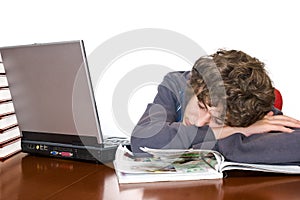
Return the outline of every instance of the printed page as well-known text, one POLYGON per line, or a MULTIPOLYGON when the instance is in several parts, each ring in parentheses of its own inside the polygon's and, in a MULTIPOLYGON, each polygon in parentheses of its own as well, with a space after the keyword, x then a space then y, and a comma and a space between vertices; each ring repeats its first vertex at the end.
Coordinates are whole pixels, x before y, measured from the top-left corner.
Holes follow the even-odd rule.
POLYGON ((296 165, 280 165, 262 164, 255 164, 243 163, 227 162, 227 161, 223 163, 221 167, 222 169, 222 171, 231 170, 236 170, 234 169, 241 170, 262 171, 265 172, 281 173, 294 174, 300 174, 300 166, 296 165))
POLYGON ((168 160, 182 158, 193 158, 195 159, 200 158, 204 160, 207 160, 213 168, 219 171, 222 162, 224 162, 224 158, 219 152, 211 150, 193 149, 153 149, 145 147, 140 149, 150 154, 155 158, 159 158, 162 160, 168 160))
POLYGON ((190 180, 211 179, 222 178, 223 174, 218 172, 215 168, 217 161, 214 156, 211 152, 207 152, 199 157, 195 158, 193 154, 191 157, 186 157, 186 153, 184 157, 175 157, 174 154, 168 158, 160 159, 159 157, 135 158, 130 151, 124 147, 119 146, 116 153, 116 158, 114 162, 115 169, 119 179, 119 183, 134 182, 148 182, 163 181, 186 180, 190 180))

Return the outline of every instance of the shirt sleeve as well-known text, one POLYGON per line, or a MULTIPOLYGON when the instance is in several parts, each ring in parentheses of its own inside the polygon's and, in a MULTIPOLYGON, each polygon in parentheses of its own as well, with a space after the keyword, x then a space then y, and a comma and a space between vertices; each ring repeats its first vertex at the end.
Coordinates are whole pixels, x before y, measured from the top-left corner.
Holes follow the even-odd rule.
MULTIPOLYGON (((278 132, 272 132, 261 134, 254 134, 247 137, 241 133, 237 133, 225 138, 218 140, 216 146, 216 150, 223 154, 226 160, 237 162, 248 163, 280 164, 300 164, 300 129, 294 129, 294 132, 290 133, 278 132)), ((284 114, 281 111, 274 107, 272 110, 275 115, 280 115, 284 114)))
POLYGON ((262 134, 255 134, 247 137, 242 134, 238 133, 222 139, 218 140, 217 145, 217 151, 224 155, 225 159, 230 161, 248 163, 280 164, 300 164, 300 129, 295 129, 293 133, 274 132, 262 134))

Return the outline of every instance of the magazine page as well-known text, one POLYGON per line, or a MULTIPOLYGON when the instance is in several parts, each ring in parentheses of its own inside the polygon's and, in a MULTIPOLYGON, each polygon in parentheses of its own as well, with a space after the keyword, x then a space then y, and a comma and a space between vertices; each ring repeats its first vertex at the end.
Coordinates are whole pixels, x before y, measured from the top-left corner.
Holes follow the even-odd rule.
POLYGON ((221 169, 222 171, 231 170, 244 170, 259 171, 268 172, 279 173, 296 174, 300 174, 300 166, 298 165, 281 165, 263 164, 258 164, 242 163, 230 162, 226 161, 221 165, 221 169))
POLYGON ((148 157, 139 158, 135 158, 131 152, 125 147, 121 146, 119 146, 116 152, 115 159, 114 163, 115 169, 124 173, 131 173, 135 174, 149 172, 158 172, 163 173, 170 172, 174 172, 174 170, 168 168, 170 164, 169 162, 163 161, 159 159, 148 157))
MULTIPOLYGON (((119 146, 117 150, 115 159, 114 164, 115 170, 119 180, 119 183, 129 183, 146 182, 167 181, 190 180, 211 179, 222 178, 224 175, 216 170, 218 164, 214 154, 209 151, 202 152, 199 157, 199 151, 196 152, 198 156, 196 157, 194 153, 189 155, 185 154, 181 154, 184 156, 175 156, 175 151, 171 150, 158 150, 161 151, 166 151, 166 156, 168 153, 168 156, 157 157, 158 153, 157 155, 152 157, 135 158, 131 152, 125 147, 119 146)), ((159 154, 163 154, 163 152, 159 152, 159 154)))
POLYGON ((172 158, 172 157, 176 158, 184 156, 190 156, 188 155, 195 156, 199 156, 212 153, 215 156, 219 163, 221 163, 224 159, 222 155, 218 152, 213 150, 195 149, 155 149, 144 147, 142 147, 141 150, 150 154, 154 156, 154 157, 158 157, 163 159, 166 158, 172 158))
POLYGON ((153 149, 145 147, 144 147, 140 149, 150 154, 155 158, 159 158, 161 160, 167 160, 183 158, 190 159, 202 159, 206 161, 215 169, 219 171, 222 162, 223 163, 224 162, 224 158, 219 152, 211 150, 193 149, 153 149))

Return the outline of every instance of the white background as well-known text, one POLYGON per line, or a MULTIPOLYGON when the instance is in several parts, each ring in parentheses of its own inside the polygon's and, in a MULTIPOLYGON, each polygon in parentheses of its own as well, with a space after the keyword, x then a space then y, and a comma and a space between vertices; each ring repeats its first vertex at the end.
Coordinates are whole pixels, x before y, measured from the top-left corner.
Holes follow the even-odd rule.
MULTIPOLYGON (((183 1, 175 0, 156 0, 146 1, 140 0, 98 1, 65 1, 59 0, 43 1, 33 0, 19 1, 1 1, 0 46, 62 41, 83 39, 85 43, 87 54, 89 54, 102 43, 114 36, 124 32, 142 28, 159 28, 171 30, 182 34, 198 43, 209 55, 219 48, 236 49, 242 50, 266 63, 267 68, 276 88, 280 90, 284 99, 283 112, 288 115, 300 119, 300 109, 298 105, 299 94, 298 87, 300 80, 298 73, 299 69, 299 57, 300 35, 299 24, 300 14, 297 1, 288 0, 272 1, 246 0, 242 1, 234 0, 212 0, 208 1, 194 0, 183 1)), ((151 92, 142 100, 142 104, 134 107, 133 110, 137 110, 136 114, 131 116, 135 122, 143 111, 146 102, 151 100, 154 93, 154 87, 150 87, 151 92)), ((129 113, 132 109, 132 102, 138 102, 145 93, 138 90, 132 97, 132 101, 129 105, 129 113)), ((104 127, 114 127, 113 121, 104 121, 100 118, 104 127)), ((178 60, 179 65, 174 68, 185 70, 191 66, 183 66, 178 60)), ((158 65, 160 56, 154 56, 158 65)), ((112 115, 104 114, 109 120, 112 115)), ((136 62, 131 57, 130 62, 136 62)), ((126 62, 121 60, 118 62, 126 62)))

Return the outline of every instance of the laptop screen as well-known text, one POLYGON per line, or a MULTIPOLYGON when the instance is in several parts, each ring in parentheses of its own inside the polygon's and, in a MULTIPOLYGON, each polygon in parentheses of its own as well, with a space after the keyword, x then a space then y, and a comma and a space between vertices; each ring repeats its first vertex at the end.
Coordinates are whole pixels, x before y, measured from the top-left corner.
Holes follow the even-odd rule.
POLYGON ((0 48, 3 63, 7 76, 9 86, 13 100, 14 105, 19 126, 22 132, 45 133, 65 135, 74 135, 82 137, 95 137, 98 143, 103 142, 91 81, 84 48, 83 41, 66 42, 43 44, 26 45, 0 48))

